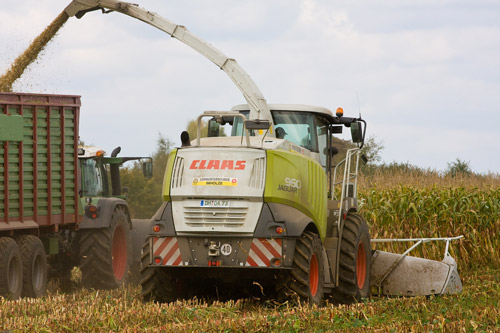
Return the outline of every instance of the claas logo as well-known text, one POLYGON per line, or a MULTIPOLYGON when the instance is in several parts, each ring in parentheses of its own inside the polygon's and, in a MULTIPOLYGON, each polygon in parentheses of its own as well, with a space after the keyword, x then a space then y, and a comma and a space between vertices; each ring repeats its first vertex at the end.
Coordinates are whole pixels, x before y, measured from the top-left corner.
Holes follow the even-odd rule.
POLYGON ((190 164, 190 169, 203 169, 226 170, 244 170, 246 161, 238 160, 237 161, 231 160, 195 160, 190 164))

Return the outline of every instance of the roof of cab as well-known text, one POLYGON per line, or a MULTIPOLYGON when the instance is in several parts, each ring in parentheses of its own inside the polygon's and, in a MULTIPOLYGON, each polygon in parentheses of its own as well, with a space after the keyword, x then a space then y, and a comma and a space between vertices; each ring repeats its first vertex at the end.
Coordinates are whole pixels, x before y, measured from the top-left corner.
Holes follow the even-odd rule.
MULTIPOLYGON (((268 104, 270 110, 283 111, 302 111, 320 113, 325 115, 329 117, 333 117, 334 116, 331 110, 327 109, 327 108, 315 106, 298 104, 268 104)), ((231 111, 244 111, 249 110, 249 106, 246 104, 240 104, 232 107, 231 111)))

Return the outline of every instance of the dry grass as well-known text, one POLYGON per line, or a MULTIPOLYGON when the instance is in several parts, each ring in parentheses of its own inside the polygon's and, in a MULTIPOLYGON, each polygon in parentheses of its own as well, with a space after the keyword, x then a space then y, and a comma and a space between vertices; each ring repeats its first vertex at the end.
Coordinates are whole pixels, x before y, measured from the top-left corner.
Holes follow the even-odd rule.
POLYGON ((4 92, 8 92, 12 91, 12 86, 17 79, 20 78, 28 66, 37 58, 39 54, 56 34, 61 27, 62 27, 69 17, 65 12, 61 12, 53 21, 40 35, 36 37, 27 49, 16 59, 7 72, 0 77, 0 91, 4 92))

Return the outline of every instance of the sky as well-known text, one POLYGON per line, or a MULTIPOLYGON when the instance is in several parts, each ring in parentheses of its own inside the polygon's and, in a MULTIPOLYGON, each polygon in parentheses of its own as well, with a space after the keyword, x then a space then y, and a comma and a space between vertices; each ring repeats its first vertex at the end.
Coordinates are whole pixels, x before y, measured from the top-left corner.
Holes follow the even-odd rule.
MULTIPOLYGON (((500 2, 496 0, 374 0, 367 1, 334 0, 184 0, 180 1, 136 0, 139 5, 187 28, 238 62, 253 79, 269 103, 306 104, 326 107, 333 111, 342 106, 346 116, 362 116, 368 123, 367 134, 384 146, 381 155, 383 162, 401 162, 442 171, 457 158, 468 163, 474 172, 500 173, 500 2)), ((122 147, 121 156, 149 156, 155 151, 160 134, 180 146, 180 134, 190 121, 206 110, 228 110, 234 105, 246 102, 241 93, 223 71, 183 43, 144 23, 119 13, 102 14, 97 11, 86 14, 82 19, 70 18, 39 58, 15 84, 13 90, 19 92, 82 95, 80 137, 86 143, 103 147, 109 154, 117 145, 122 147)), ((70 0, 21 0, 4 2, 0 11, 0 72, 5 72, 13 61, 29 44, 68 4, 70 0)))

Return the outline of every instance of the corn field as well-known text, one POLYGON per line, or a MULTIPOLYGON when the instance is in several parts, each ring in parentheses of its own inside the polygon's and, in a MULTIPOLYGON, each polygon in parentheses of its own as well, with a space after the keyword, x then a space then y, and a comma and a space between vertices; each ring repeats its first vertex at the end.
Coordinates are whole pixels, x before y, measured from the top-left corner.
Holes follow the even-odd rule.
MULTIPOLYGON (((261 331, 295 332, 312 331, 454 331, 500 331, 500 321, 500 185, 497 177, 474 179, 444 179, 438 176, 433 179, 407 176, 398 180, 385 176, 360 179, 359 201, 361 212, 370 223, 372 238, 393 238, 466 236, 452 244, 450 251, 457 261, 464 286, 462 294, 437 297, 387 298, 373 298, 354 305, 339 305, 327 303, 321 307, 312 307, 305 305, 280 304, 271 300, 245 299, 222 302, 195 299, 167 304, 145 303, 141 301, 139 288, 131 286, 113 291, 97 291, 82 289, 65 294, 55 287, 45 298, 10 301, 0 298, 0 331, 40 331, 44 332, 105 331, 146 331, 256 332, 261 331)), ((434 260, 442 257, 445 244, 426 244, 417 253, 434 260)), ((404 251, 408 244, 385 245, 391 251, 404 251)))
MULTIPOLYGON (((372 238, 407 238, 448 237, 464 235, 463 239, 453 242, 449 252, 457 259, 460 270, 486 266, 498 267, 500 258, 500 185, 495 187, 485 186, 486 182, 476 183, 469 179, 469 183, 464 183, 459 180, 455 180, 460 186, 453 186, 452 180, 447 180, 451 185, 445 186, 400 185, 395 187, 362 186, 359 195, 360 199, 361 213, 367 220, 371 226, 372 238)), ((431 243, 419 248, 419 254, 432 259, 442 257, 444 253, 444 243, 431 243)), ((398 243, 391 245, 385 245, 388 250, 402 252, 409 245, 398 243)))

